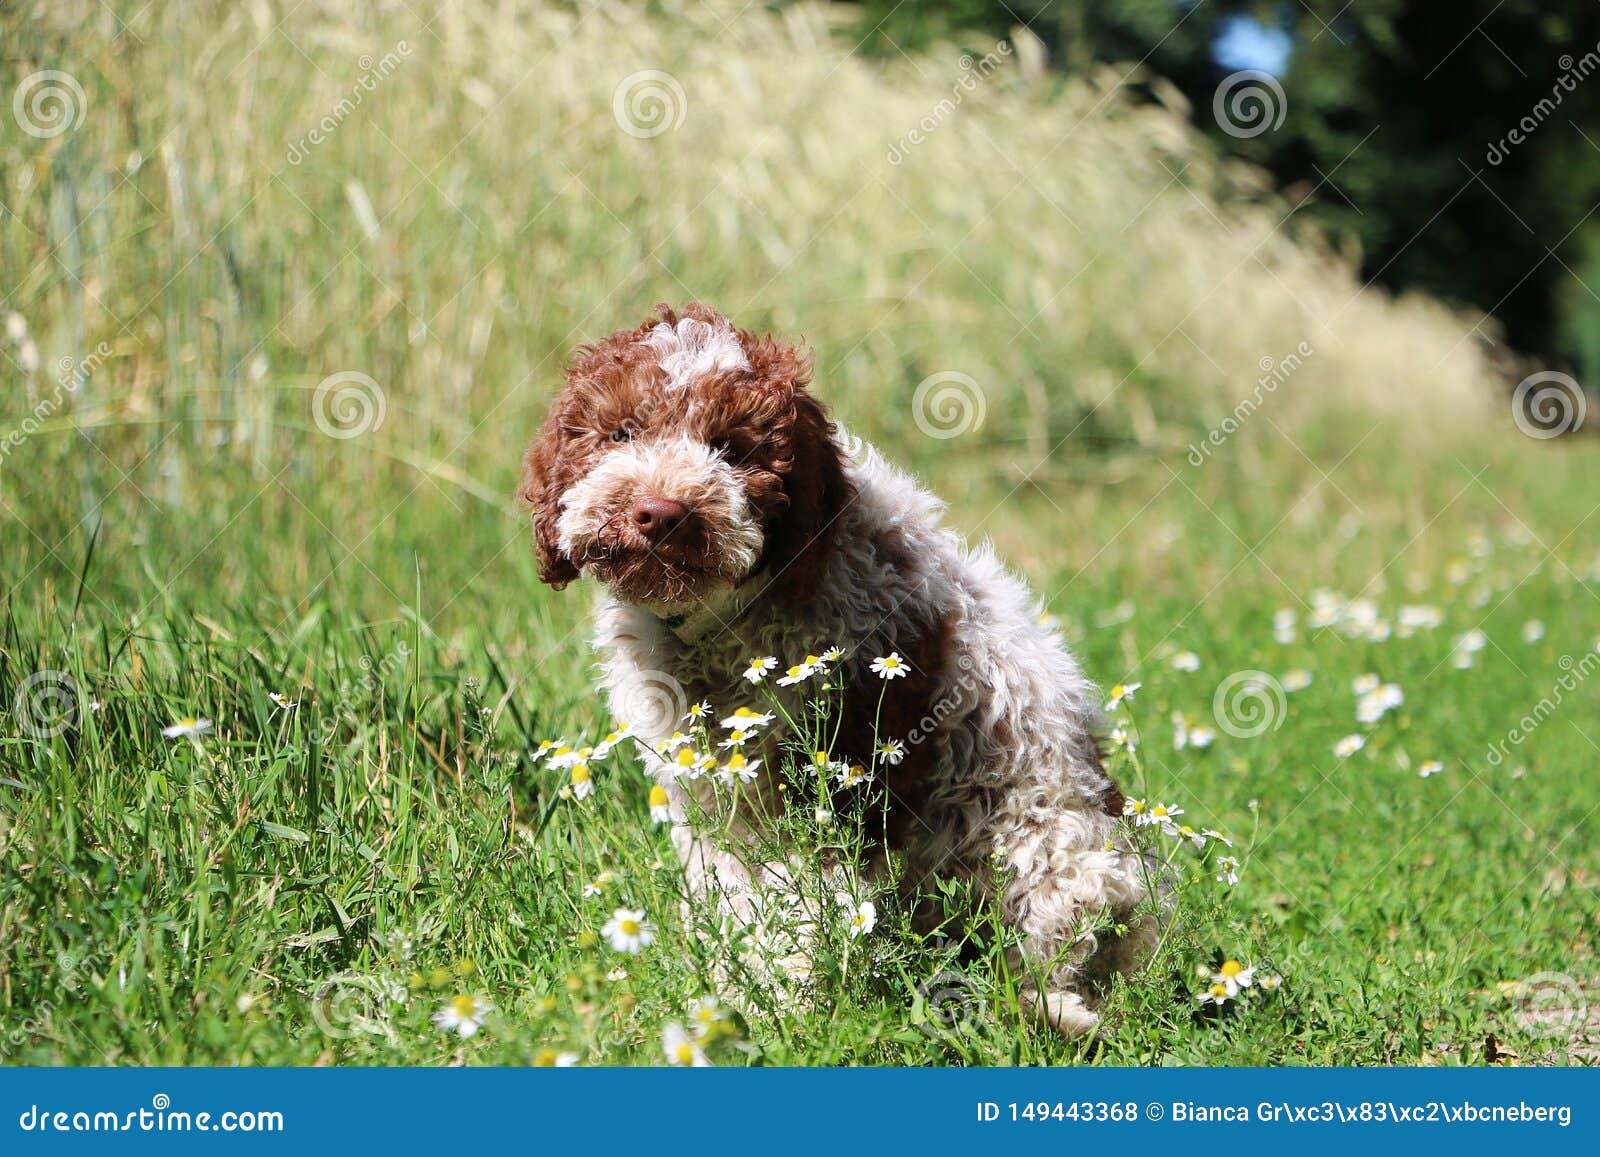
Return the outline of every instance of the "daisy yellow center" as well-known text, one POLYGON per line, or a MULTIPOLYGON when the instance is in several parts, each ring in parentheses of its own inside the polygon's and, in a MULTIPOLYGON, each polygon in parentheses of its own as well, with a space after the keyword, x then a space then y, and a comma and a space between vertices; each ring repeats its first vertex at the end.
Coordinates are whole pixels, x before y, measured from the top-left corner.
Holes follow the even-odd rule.
POLYGON ((1152 810, 1152 814, 1162 818, 1168 815, 1168 808, 1159 805, 1152 810))
POLYGON ((1149 810, 1147 804, 1143 801, 1136 801, 1132 804, 1134 813, 1141 814, 1149 810))
POLYGON ((1224 984, 1219 983, 1211 985, 1210 990, 1211 994, 1215 997, 1221 998, 1227 996, 1227 989, 1224 984))
POLYGON ((1230 978, 1236 977, 1242 973, 1243 967, 1240 962, 1233 960, 1228 960, 1223 963, 1220 971, 1223 976, 1230 978))
POLYGON ((473 1017, 477 1010, 476 1002, 473 997, 465 995, 458 995, 452 1002, 453 1010, 458 1017, 465 1018, 473 1017))
POLYGON ((668 796, 665 788, 660 785, 656 785, 651 788, 649 796, 649 803, 651 807, 659 807, 668 805, 668 796))
POLYGON ((626 918, 619 921, 619 929, 624 935, 631 936, 637 936, 641 929, 640 921, 630 918, 626 918))
POLYGON ((746 766, 747 761, 745 756, 742 753, 736 752, 727 760, 727 766, 731 768, 738 768, 746 766))
POLYGON ((680 766, 687 767, 692 765, 695 760, 695 754, 692 749, 686 748, 682 748, 678 753, 676 761, 680 766))
POLYGON ((535 1067, 555 1067, 557 1056, 553 1049, 546 1048, 538 1052, 535 1056, 533 1063, 535 1067))
POLYGON ((814 666, 822 661, 820 656, 808 654, 803 661, 806 666, 814 666))
POLYGON ((686 1042, 676 1046, 674 1050, 675 1059, 681 1065, 688 1065, 692 1063, 694 1054, 692 1045, 686 1042))
POLYGON ((814 762, 819 765, 827 764, 830 761, 828 752, 824 751, 818 751, 814 753, 814 762))
POLYGON ((798 666, 791 666, 787 671, 788 678, 800 678, 805 672, 805 667, 796 665, 798 666))
POLYGON ((578 784, 590 781, 592 777, 591 772, 587 764, 580 763, 574 766, 571 770, 571 783, 578 784))
POLYGON ((891 656, 883 659, 883 666, 888 669, 898 669, 901 665, 900 661, 895 657, 891 656))

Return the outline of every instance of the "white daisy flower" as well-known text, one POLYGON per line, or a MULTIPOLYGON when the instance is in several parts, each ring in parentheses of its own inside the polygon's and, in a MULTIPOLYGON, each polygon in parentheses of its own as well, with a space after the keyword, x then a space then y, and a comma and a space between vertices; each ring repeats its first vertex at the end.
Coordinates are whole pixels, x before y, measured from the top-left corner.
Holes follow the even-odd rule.
POLYGON ((564 770, 586 760, 591 751, 587 748, 574 748, 564 744, 557 747, 552 748, 546 758, 546 765, 553 769, 564 770))
POLYGON ((761 763, 761 759, 747 759, 742 751, 734 751, 724 763, 724 775, 731 780, 736 777, 740 782, 747 784, 754 781, 761 763))
POLYGON ((709 717, 712 709, 710 703, 705 700, 690 706, 683 717, 685 722, 698 722, 709 717))
POLYGON ((1525 643, 1531 644, 1539 642, 1545 637, 1546 629, 1542 621, 1538 620, 1530 620, 1522 626, 1522 638, 1525 643))
POLYGON ((742 747, 748 739, 752 738, 752 732, 736 729, 729 732, 727 736, 719 744, 720 748, 733 748, 742 747))
POLYGON ((1201 1005, 1209 1004, 1222 1005, 1232 998, 1225 983, 1213 982, 1203 991, 1196 995, 1196 999, 1201 1005))
POLYGON ((718 1025, 727 1020, 728 1015, 727 1011, 716 997, 707 995, 689 1000, 688 1010, 691 1027, 697 1039, 703 1040, 714 1033, 718 1025))
POLYGON ((850 918, 849 931, 850 938, 857 938, 870 934, 877 924, 877 913, 875 905, 870 901, 863 901, 853 905, 850 897, 841 895, 837 898, 842 907, 853 908, 850 918))
POLYGON ((699 779, 700 771, 700 755, 691 747, 686 746, 677 750, 670 763, 675 775, 681 776, 691 779, 699 779))
POLYGON ((458 995, 432 1017, 433 1023, 446 1032, 455 1031, 461 1038, 470 1038, 478 1032, 488 1014, 494 1010, 493 1003, 468 995, 458 995))
POLYGON ((574 797, 580 801, 588 798, 594 793, 594 785, 590 768, 587 763, 580 762, 573 765, 570 770, 570 786, 574 797))
POLYGON ((837 781, 841 787, 851 788, 871 781, 873 776, 865 767, 859 764, 853 764, 840 770, 837 775, 837 781))
POLYGON ((603 759, 618 745, 631 736, 632 732, 630 727, 625 724, 619 724, 593 749, 592 759, 603 759))
POLYGON ((1110 698, 1106 705, 1108 711, 1117 709, 1124 701, 1131 700, 1143 684, 1135 682, 1130 684, 1115 684, 1111 690, 1110 698))
POLYGON ((286 711, 292 710, 298 705, 296 701, 288 699, 285 695, 275 692, 268 693, 269 700, 279 709, 286 711))
POLYGON ((1173 744, 1174 750, 1183 751, 1189 744, 1190 736, 1186 718, 1181 712, 1175 712, 1170 716, 1174 729, 1173 744))
POLYGON ((1189 730, 1189 742, 1192 747, 1203 750, 1213 745, 1216 737, 1214 729, 1206 725, 1197 725, 1189 730))
POLYGON ((1108 740, 1115 748, 1127 750, 1131 755, 1136 749, 1136 742, 1125 729, 1119 726, 1112 729, 1108 736, 1108 740))
POLYGON ((1165 833, 1175 838, 1190 842, 1197 850, 1203 850, 1206 844, 1206 836, 1187 825, 1177 825, 1169 823, 1162 828, 1165 833))
POLYGON ((1379 675, 1368 673, 1356 677, 1353 681, 1352 690, 1356 695, 1361 696, 1369 694, 1380 686, 1381 680, 1379 675))
POLYGON ((564 738, 548 739, 541 741, 532 758, 536 762, 542 759, 551 751, 559 747, 566 747, 566 742, 564 738))
POLYGON ((1264 991, 1274 991, 1281 987, 1284 979, 1278 974, 1267 974, 1258 978, 1256 981, 1257 986, 1264 991))
POLYGON ((1202 832, 1207 838, 1221 843, 1230 848, 1233 848, 1233 841, 1218 831, 1211 829, 1206 829, 1202 832))
POLYGON ((544 1048, 535 1054, 532 1063, 533 1067, 573 1067, 578 1063, 579 1057, 576 1052, 559 1052, 552 1048, 544 1048))
POLYGON ((826 808, 819 807, 814 810, 814 819, 817 824, 821 826, 827 826, 832 824, 834 817, 832 811, 826 808))
POLYGON ((663 1031, 662 1046, 668 1064, 675 1067, 709 1067, 711 1063, 697 1041, 679 1023, 673 1022, 666 1025, 663 1031))
POLYGON ((771 723, 775 715, 771 712, 760 713, 744 705, 735 709, 734 713, 720 721, 720 726, 726 730, 736 730, 751 731, 771 723))
POLYGON ((651 822, 657 824, 670 822, 669 797, 665 787, 659 784, 654 784, 650 789, 648 803, 651 822))
POLYGON ((822 653, 821 658, 822 661, 829 664, 837 662, 843 657, 845 652, 842 648, 836 646, 829 648, 822 653))
POLYGON ((1200 669, 1200 658, 1194 651, 1180 651, 1171 658, 1171 665, 1174 670, 1185 672, 1194 672, 1200 669))
POLYGON ((655 749, 658 754, 664 757, 672 756, 693 742, 691 737, 680 731, 675 731, 671 736, 657 744, 655 749))
POLYGON ((213 722, 207 719, 192 717, 186 717, 178 720, 173 724, 163 729, 162 734, 165 738, 195 737, 209 733, 213 727, 213 722))
POLYGON ((1167 805, 1158 804, 1151 807, 1141 815, 1135 817, 1136 823, 1140 826, 1158 825, 1169 826, 1176 817, 1185 814, 1184 809, 1167 805))
POLYGON ((870 670, 884 680, 892 680, 896 678, 906 677, 909 673, 909 667, 896 651, 889 655, 876 658, 871 662, 870 670))
POLYGON ((598 895, 616 879, 613 872, 603 871, 592 881, 584 886, 582 892, 583 898, 590 898, 598 895))
POLYGON ((1146 801, 1142 799, 1127 798, 1124 802, 1123 815, 1124 817, 1133 819, 1138 826, 1142 826, 1148 822, 1145 818, 1148 814, 1150 809, 1146 801))
POLYGON ((655 926, 646 920, 644 910, 633 910, 618 907, 602 928, 602 933, 609 941, 614 951, 636 954, 653 943, 655 936, 655 926))
POLYGON ((1423 778, 1428 778, 1443 771, 1443 765, 1441 761, 1429 759, 1423 762, 1418 769, 1418 775, 1423 778))
POLYGON ((1219 882, 1231 886, 1237 884, 1239 880, 1238 870, 1241 862, 1235 856, 1221 856, 1217 863, 1219 871, 1215 878, 1219 882))
POLYGON ((1236 997, 1240 991, 1253 983, 1254 969, 1245 967, 1237 960, 1230 959, 1224 961, 1219 971, 1211 976, 1212 984, 1224 984, 1229 997, 1236 997))
POLYGON ((1487 637, 1482 630, 1474 629, 1459 637, 1456 642, 1457 649, 1470 654, 1482 651, 1487 645, 1487 637))
POLYGON ((1333 752, 1338 758, 1344 759, 1353 755, 1365 746, 1365 739, 1358 735, 1350 735, 1341 739, 1334 745, 1333 752))
POLYGON ((605 974, 605 979, 609 982, 614 983, 618 983, 628 978, 628 972, 623 968, 619 966, 611 969, 605 974))
POLYGON ((1308 671, 1297 668, 1286 672, 1281 681, 1284 690, 1290 692, 1297 692, 1310 686, 1313 681, 1313 675, 1308 671))
POLYGON ((777 666, 777 659, 772 656, 764 656, 751 659, 743 674, 743 678, 753 683, 759 683, 765 680, 767 674, 777 666))
POLYGON ((893 739, 881 741, 875 746, 875 756, 878 762, 896 766, 902 762, 906 752, 904 744, 900 740, 893 739))
POLYGON ((778 686, 794 686, 811 678, 820 669, 814 666, 803 663, 787 668, 786 674, 777 680, 778 686))

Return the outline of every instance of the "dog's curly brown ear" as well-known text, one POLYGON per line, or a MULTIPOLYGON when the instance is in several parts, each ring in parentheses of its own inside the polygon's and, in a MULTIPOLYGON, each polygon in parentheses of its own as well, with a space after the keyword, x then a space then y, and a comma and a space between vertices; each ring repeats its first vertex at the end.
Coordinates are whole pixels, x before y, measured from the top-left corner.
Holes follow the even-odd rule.
POLYGON ((813 592, 821 579, 834 546, 840 514, 854 498, 854 488, 847 478, 844 453, 835 436, 835 428, 822 404, 807 391, 811 368, 809 358, 796 346, 745 335, 744 342, 753 368, 759 377, 780 387, 784 403, 775 423, 773 467, 783 479, 782 487, 787 503, 768 530, 767 566, 777 584, 797 592, 813 592))
POLYGON ((559 500, 571 481, 562 461, 561 446, 562 440, 559 414, 553 411, 524 455, 522 477, 517 496, 532 512, 539 579, 559 590, 579 576, 579 570, 559 546, 556 522, 559 517, 559 500))

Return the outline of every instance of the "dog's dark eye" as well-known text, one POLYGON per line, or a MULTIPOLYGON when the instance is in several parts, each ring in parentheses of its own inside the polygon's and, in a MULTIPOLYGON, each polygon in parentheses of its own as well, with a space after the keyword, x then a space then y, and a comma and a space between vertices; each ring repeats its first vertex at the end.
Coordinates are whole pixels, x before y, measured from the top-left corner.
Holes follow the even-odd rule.
POLYGON ((611 441, 620 443, 630 441, 632 436, 631 431, 625 427, 619 427, 612 432, 610 436, 611 441))

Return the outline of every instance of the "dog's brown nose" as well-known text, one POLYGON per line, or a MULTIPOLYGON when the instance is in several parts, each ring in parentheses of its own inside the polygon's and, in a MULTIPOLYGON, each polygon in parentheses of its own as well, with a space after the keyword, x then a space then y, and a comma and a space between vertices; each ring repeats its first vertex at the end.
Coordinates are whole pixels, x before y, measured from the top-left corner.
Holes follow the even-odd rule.
POLYGON ((658 542, 682 522, 688 513, 687 508, 679 502, 659 496, 652 495, 640 498, 634 502, 629 513, 635 527, 644 537, 652 542, 658 542))

